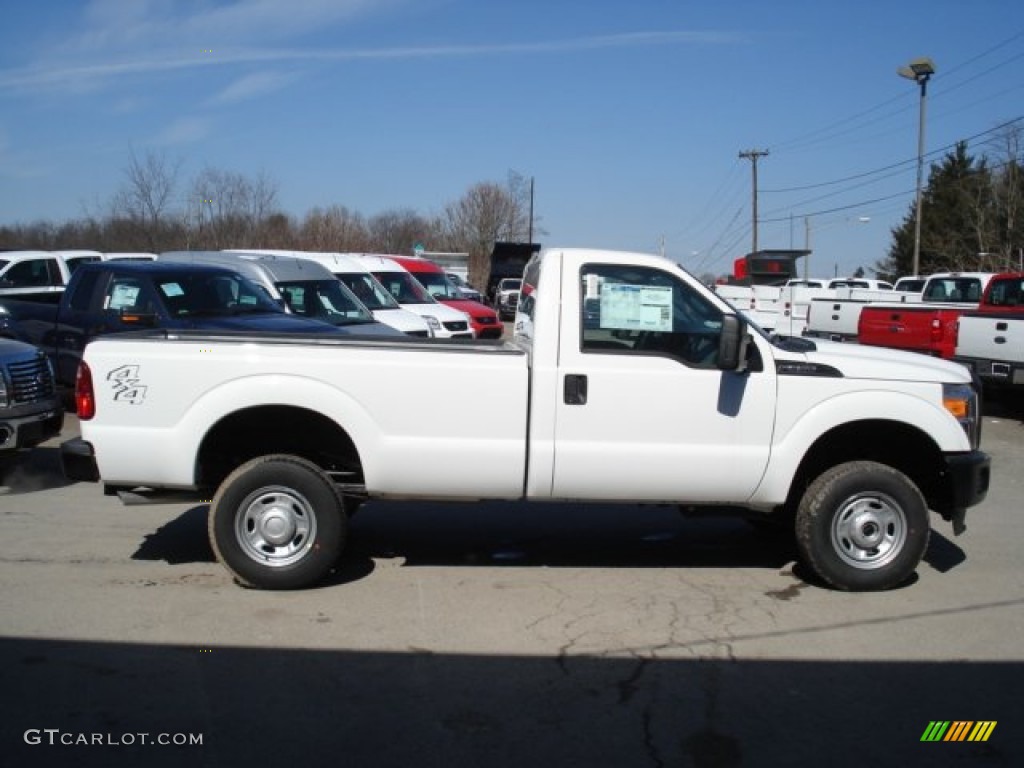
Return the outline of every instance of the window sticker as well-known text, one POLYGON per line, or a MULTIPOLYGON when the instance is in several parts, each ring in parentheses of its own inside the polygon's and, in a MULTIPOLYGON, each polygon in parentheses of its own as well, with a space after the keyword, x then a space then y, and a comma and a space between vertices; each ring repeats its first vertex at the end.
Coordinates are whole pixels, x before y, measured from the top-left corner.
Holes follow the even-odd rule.
POLYGON ((112 294, 108 299, 107 308, 113 310, 118 310, 127 306, 135 306, 140 289, 138 285, 122 284, 117 284, 113 286, 112 294))
POLYGON ((180 285, 176 281, 171 283, 164 283, 159 286, 166 297, 176 297, 184 295, 184 291, 180 285))
POLYGON ((672 332, 672 288, 668 286, 656 286, 604 283, 601 287, 601 327, 610 329, 672 332))

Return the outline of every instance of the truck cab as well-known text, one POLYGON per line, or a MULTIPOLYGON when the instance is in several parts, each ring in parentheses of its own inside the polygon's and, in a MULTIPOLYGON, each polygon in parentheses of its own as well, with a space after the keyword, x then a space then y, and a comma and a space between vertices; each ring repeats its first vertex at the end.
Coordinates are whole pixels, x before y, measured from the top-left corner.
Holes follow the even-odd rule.
POLYGON ((11 251, 0 253, 0 298, 38 301, 55 304, 59 302, 62 294, 70 278, 71 273, 64 261, 57 253, 42 251, 11 251))

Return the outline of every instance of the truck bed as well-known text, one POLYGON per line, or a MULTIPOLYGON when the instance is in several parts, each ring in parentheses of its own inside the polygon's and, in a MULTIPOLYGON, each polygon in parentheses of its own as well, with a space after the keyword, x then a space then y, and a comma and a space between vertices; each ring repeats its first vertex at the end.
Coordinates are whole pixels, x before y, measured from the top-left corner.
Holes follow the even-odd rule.
MULTIPOLYGON (((389 494, 444 498, 520 498, 525 476, 528 371, 526 353, 511 344, 498 342, 288 334, 216 333, 192 331, 143 331, 104 337, 89 344, 95 389, 114 401, 105 407, 105 418, 92 424, 93 436, 111 448, 98 457, 99 470, 106 483, 120 486, 148 473, 155 487, 195 488, 196 454, 209 426, 194 422, 206 411, 227 412, 297 402, 346 426, 360 447, 368 493, 386 489, 389 494), (160 432, 161 456, 139 449, 150 429, 160 432), (151 422, 141 431, 134 406, 144 403, 151 422), (182 376, 182 365, 203 372, 201 377, 182 376)), ((262 439, 255 424, 251 440, 262 439)), ((301 440, 299 434, 274 438, 301 440)))
POLYGON ((954 355, 956 332, 956 322, 963 312, 975 309, 977 305, 967 306, 959 303, 910 302, 903 304, 868 304, 861 310, 858 325, 858 343, 900 349, 934 355, 949 359, 954 355))

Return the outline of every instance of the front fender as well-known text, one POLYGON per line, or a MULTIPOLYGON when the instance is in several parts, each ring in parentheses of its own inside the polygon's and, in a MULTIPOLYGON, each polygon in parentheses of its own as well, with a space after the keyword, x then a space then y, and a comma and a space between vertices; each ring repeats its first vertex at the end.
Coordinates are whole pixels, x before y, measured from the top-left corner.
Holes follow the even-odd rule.
MULTIPOLYGON (((807 390, 800 393, 783 391, 791 388, 780 384, 780 402, 797 402, 806 406, 789 418, 781 407, 769 465, 764 477, 751 499, 753 504, 779 504, 786 500, 795 475, 808 450, 823 436, 840 427, 866 421, 886 421, 907 425, 920 433, 923 440, 929 440, 942 452, 970 451, 969 440, 960 425, 941 404, 941 385, 934 384, 920 385, 917 392, 895 391, 888 389, 859 390, 855 392, 813 394, 812 387, 805 383, 791 387, 807 390)), ((870 446, 864 446, 864 453, 870 452, 870 446)))

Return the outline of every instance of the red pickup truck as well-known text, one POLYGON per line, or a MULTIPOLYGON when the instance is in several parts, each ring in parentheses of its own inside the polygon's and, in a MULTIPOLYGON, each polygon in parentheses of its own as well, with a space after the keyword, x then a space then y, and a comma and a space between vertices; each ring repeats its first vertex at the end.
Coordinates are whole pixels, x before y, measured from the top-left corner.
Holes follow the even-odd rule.
POLYGON ((978 310, 985 290, 993 276, 991 273, 964 273, 942 273, 930 276, 925 285, 920 302, 892 303, 872 303, 865 306, 860 313, 857 341, 862 344, 902 349, 950 359, 955 355, 958 320, 963 312, 978 310))

